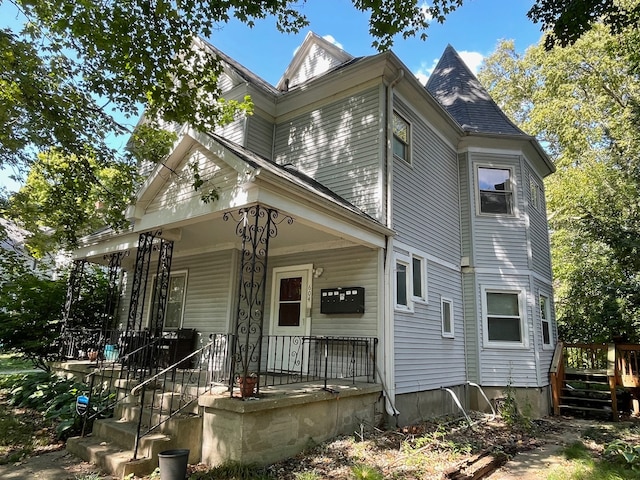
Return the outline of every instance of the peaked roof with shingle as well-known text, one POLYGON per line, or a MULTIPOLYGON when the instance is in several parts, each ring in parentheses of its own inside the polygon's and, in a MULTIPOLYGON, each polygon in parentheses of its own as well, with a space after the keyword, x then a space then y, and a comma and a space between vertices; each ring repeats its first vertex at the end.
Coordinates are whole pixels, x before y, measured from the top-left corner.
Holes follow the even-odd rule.
POLYGON ((472 133, 499 134, 529 137, 512 122, 504 113, 470 70, 452 46, 448 45, 428 81, 425 87, 459 124, 464 131, 472 133))

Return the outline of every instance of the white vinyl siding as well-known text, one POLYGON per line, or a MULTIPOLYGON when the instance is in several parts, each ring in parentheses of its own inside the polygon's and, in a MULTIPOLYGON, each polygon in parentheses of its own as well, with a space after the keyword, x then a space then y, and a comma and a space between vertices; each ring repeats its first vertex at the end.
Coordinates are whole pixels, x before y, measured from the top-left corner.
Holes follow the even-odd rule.
POLYGON ((480 356, 480 381, 482 385, 493 386, 536 387, 541 385, 540 378, 546 384, 546 372, 540 372, 534 346, 534 331, 539 328, 534 326, 536 302, 531 290, 530 277, 515 275, 496 275, 483 274, 477 276, 478 283, 476 287, 477 303, 477 308, 480 313, 480 322, 483 318, 485 310, 482 299, 486 289, 490 290, 510 292, 520 292, 519 300, 523 318, 523 341, 529 348, 517 345, 498 347, 495 342, 487 344, 485 328, 481 328, 479 332, 481 345, 480 356))
POLYGON ((458 272, 440 264, 427 260, 427 267, 429 278, 428 303, 414 303, 414 313, 395 311, 394 330, 395 376, 396 392, 400 394, 439 388, 443 386, 458 385, 466 381, 464 342, 463 335, 452 338, 443 338, 442 333, 441 297, 444 292, 452 302, 453 331, 463 331, 464 327, 462 306, 462 288, 458 272))
POLYGON ((235 185, 237 177, 237 172, 224 162, 216 163, 214 156, 202 147, 194 147, 186 156, 179 166, 175 169, 175 173, 167 172, 168 181, 149 204, 145 213, 156 212, 168 208, 172 208, 179 204, 188 202, 194 199, 200 200, 202 190, 196 191, 193 186, 193 174, 189 167, 190 163, 197 163, 201 177, 205 182, 203 189, 214 187, 220 192, 235 185))
MULTIPOLYGON (((526 216, 522 214, 524 210, 522 204, 523 195, 521 190, 522 182, 522 172, 520 168, 520 157, 516 155, 491 155, 472 152, 471 157, 472 163, 470 167, 474 180, 469 187, 474 189, 478 186, 475 177, 478 165, 484 166, 493 165, 502 168, 509 167, 513 173, 514 193, 514 211, 517 215, 473 215, 471 220, 473 231, 473 266, 477 268, 506 268, 516 270, 529 270, 529 252, 526 216)), ((470 197, 476 202, 478 197, 474 194, 470 197)), ((475 206, 473 211, 477 211, 475 206)))
POLYGON ((393 171, 393 227, 397 234, 397 239, 403 243, 424 251, 444 261, 459 265, 461 248, 458 176, 458 161, 456 153, 437 135, 423 118, 411 110, 405 108, 400 100, 394 99, 396 110, 411 123, 411 135, 412 161, 410 166, 404 162, 394 162, 393 171))
POLYGON ((527 169, 528 173, 529 181, 535 183, 541 188, 539 198, 539 208, 530 207, 528 210, 529 216, 529 222, 530 238, 532 254, 532 269, 537 273, 548 279, 551 279, 551 267, 550 246, 548 224, 546 214, 546 206, 542 181, 535 176, 531 170, 527 169))
MULTIPOLYGON (((312 279, 311 336, 362 336, 379 337, 378 326, 378 258, 378 251, 362 247, 347 248, 308 252, 297 254, 269 257, 269 269, 267 278, 272 278, 272 268, 311 263, 316 268, 323 268, 322 274, 317 278, 312 279), (321 289, 340 287, 365 287, 365 314, 321 314, 320 309, 321 289)), ((265 322, 270 322, 270 302, 267 302, 265 313, 265 322)), ((271 298, 271 291, 272 285, 268 284, 266 290, 266 298, 271 298)))
POLYGON ((313 45, 301 65, 289 80, 289 87, 290 89, 307 81, 339 65, 342 61, 331 54, 319 45, 313 45))
POLYGON ((289 164, 324 185, 368 214, 378 219, 382 218, 381 204, 382 200, 380 163, 381 145, 380 89, 375 87, 347 98, 338 99, 276 126, 275 161, 281 164, 289 164))
POLYGON ((273 123, 263 117, 259 113, 255 113, 246 119, 247 125, 247 137, 246 144, 248 149, 266 158, 271 159, 273 151, 272 147, 273 141, 273 123))

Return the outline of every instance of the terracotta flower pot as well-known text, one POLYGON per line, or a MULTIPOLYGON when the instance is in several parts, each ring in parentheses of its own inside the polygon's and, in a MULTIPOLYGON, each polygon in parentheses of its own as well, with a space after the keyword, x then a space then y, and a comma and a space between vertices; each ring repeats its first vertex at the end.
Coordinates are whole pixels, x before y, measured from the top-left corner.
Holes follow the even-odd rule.
POLYGON ((238 382, 240 389, 242 398, 254 396, 255 392, 255 389, 258 379, 256 376, 242 377, 238 377, 238 382))

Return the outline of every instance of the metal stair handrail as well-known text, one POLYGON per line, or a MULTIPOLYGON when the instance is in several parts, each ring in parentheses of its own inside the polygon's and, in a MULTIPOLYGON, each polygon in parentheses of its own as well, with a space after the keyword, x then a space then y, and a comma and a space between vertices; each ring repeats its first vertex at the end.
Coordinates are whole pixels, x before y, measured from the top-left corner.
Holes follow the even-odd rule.
POLYGON ((137 459, 138 450, 141 438, 152 432, 184 410, 206 392, 210 392, 215 379, 228 381, 228 340, 229 334, 211 334, 209 343, 146 379, 131 390, 131 395, 140 395, 139 403, 140 407, 134 448, 133 459, 137 459), (154 394, 149 405, 145 405, 145 395, 148 388, 153 385, 155 391, 159 385, 161 390, 161 397, 166 393, 173 395, 177 383, 180 383, 180 395, 177 406, 174 407, 174 397, 170 396, 168 409, 163 406, 163 398, 161 398, 159 406, 156 405, 156 395, 154 394), (145 427, 144 432, 142 426, 144 415, 147 408, 149 412, 149 425, 145 427), (214 378, 214 365, 219 367, 221 360, 225 367, 218 370, 219 376, 214 378), (153 422, 154 409, 158 409, 158 420, 153 422), (205 372, 205 384, 201 387, 202 373, 205 372), (195 388, 195 393, 187 393, 186 389, 195 388), (171 390, 166 387, 169 380, 172 384, 171 390))

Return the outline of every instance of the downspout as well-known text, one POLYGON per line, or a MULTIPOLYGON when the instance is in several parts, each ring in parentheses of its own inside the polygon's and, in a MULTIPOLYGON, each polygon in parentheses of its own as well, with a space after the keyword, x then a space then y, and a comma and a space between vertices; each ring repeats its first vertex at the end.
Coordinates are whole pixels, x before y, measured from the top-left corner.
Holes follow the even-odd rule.
MULTIPOLYGON (((393 290, 391 282, 391 273, 393 269, 393 237, 388 236, 386 240, 386 247, 384 281, 385 297, 387 303, 385 307, 385 315, 387 320, 384 324, 384 333, 385 337, 384 346, 384 382, 386 386, 387 398, 385 404, 387 413, 395 417, 397 422, 399 412, 395 407, 394 343, 394 313, 393 290)), ((387 86, 385 136, 386 142, 386 225, 389 229, 393 229, 392 212, 392 193, 393 161, 392 142, 389 134, 392 130, 393 94, 393 89, 404 76, 404 70, 400 70, 396 78, 387 86)))

